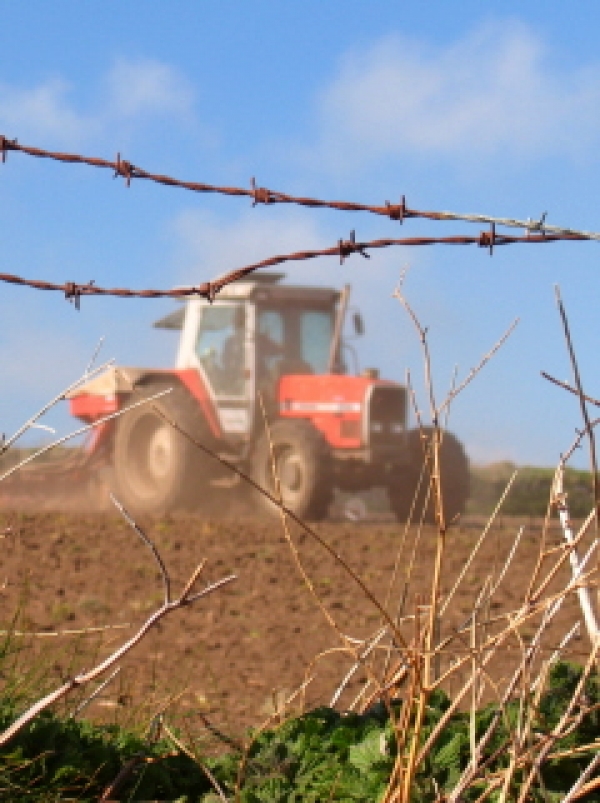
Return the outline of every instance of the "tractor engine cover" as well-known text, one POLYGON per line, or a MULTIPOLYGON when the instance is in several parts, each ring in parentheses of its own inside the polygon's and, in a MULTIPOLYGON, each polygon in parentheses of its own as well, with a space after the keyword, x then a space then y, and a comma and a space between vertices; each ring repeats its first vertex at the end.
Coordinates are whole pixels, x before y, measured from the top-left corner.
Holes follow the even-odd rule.
POLYGON ((351 453, 368 461, 379 459, 387 455, 397 463, 403 462, 403 455, 406 450, 407 417, 406 388, 395 383, 363 376, 333 375, 291 375, 282 377, 278 387, 279 413, 282 418, 307 418, 322 434, 332 449, 351 453))

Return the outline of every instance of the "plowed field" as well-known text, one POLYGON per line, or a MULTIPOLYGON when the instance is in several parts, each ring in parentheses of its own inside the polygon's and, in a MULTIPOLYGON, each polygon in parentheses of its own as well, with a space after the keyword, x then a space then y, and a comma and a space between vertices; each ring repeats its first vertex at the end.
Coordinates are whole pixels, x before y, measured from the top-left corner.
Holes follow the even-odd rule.
MULTIPOLYGON (((352 664, 351 656, 339 650, 341 640, 320 610, 299 571, 279 521, 219 520, 198 515, 140 522, 167 565, 175 596, 201 560, 207 561, 198 585, 235 573, 237 580, 191 607, 173 612, 122 661, 120 675, 87 707, 88 717, 136 722, 168 705, 167 714, 196 733, 209 725, 237 737, 250 725, 257 725, 310 676, 304 699, 297 697, 291 707, 327 704, 352 664)), ((41 676, 24 682, 52 687, 107 654, 128 639, 162 600, 162 578, 150 550, 116 513, 96 514, 4 511, 0 512, 3 629, 17 628, 12 644, 19 649, 20 672, 32 667, 41 676)), ((398 557, 398 572, 388 609, 397 612, 404 597, 404 613, 411 614, 428 599, 435 548, 435 530, 425 529, 415 550, 415 564, 408 587, 404 583, 416 538, 412 531, 403 543, 403 527, 388 522, 321 524, 315 528, 359 576, 383 605, 398 557)), ((359 640, 375 633, 382 620, 378 611, 339 563, 297 526, 291 531, 301 561, 320 600, 345 635, 359 640)), ((499 568, 509 551, 520 523, 510 520, 493 527, 441 623, 442 637, 464 620, 488 575, 499 568)), ((539 526, 528 523, 511 567, 493 602, 480 618, 498 616, 520 605, 537 558, 541 536, 539 526)), ((450 530, 441 591, 448 592, 482 531, 473 524, 450 530)), ((574 598, 563 607, 545 643, 546 651, 556 644, 580 614, 574 598)), ((494 661, 492 672, 497 679, 507 674, 519 654, 518 639, 512 638, 494 661)), ((337 705, 348 708, 365 681, 365 670, 357 671, 346 687, 337 705)), ((571 657, 587 648, 585 630, 569 647, 571 657)), ((468 646, 469 634, 453 642, 448 653, 455 657, 468 646)), ((534 621, 519 629, 525 643, 534 631, 534 621)), ((414 621, 404 627, 407 640, 415 635, 414 621)), ((561 533, 555 528, 549 538, 558 545, 561 533)), ((559 586, 568 576, 567 568, 559 573, 559 586)), ((75 708, 75 697, 66 702, 66 711, 75 708)))

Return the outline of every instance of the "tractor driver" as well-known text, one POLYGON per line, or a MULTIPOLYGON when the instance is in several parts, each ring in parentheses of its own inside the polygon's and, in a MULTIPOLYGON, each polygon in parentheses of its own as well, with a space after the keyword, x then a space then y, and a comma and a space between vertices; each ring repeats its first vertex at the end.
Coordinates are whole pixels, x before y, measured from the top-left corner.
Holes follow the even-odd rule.
MULTIPOLYGON (((235 310, 233 322, 233 331, 224 343, 221 359, 224 389, 232 395, 243 395, 246 362, 245 357, 246 331, 246 315, 245 308, 240 305, 235 310)), ((256 385, 257 391, 263 393, 266 399, 272 396, 274 379, 270 367, 270 363, 273 357, 283 356, 284 350, 282 345, 278 343, 265 332, 257 331, 255 337, 255 350, 256 385)))

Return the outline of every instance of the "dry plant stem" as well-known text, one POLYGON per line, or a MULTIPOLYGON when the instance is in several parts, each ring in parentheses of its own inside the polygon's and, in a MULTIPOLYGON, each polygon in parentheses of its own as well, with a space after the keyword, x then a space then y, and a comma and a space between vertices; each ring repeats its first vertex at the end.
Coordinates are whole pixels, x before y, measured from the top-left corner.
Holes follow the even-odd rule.
POLYGON ((191 442, 201 451, 235 474, 267 499, 314 540, 342 567, 345 572, 361 590, 370 603, 375 607, 389 627, 394 636, 403 648, 407 646, 393 619, 357 574, 334 548, 312 528, 281 502, 277 497, 261 486, 250 476, 242 471, 234 464, 218 455, 212 450, 192 436, 175 421, 158 409, 154 408, 157 413, 171 426, 191 442))
MULTIPOLYGON (((569 558, 570 554, 579 544, 586 534, 589 527, 596 520, 596 512, 594 508, 582 524, 577 534, 561 553, 555 564, 552 567, 536 589, 532 592, 528 592, 527 599, 532 602, 539 600, 563 565, 569 558)), ((597 545, 595 540, 593 546, 597 545)))
MULTIPOLYGON (((272 442, 270 438, 270 434, 267 429, 269 437, 269 445, 271 456, 272 470, 276 493, 279 498, 279 511, 285 538, 292 554, 293 559, 306 587, 329 624, 339 637, 346 650, 350 651, 354 656, 357 662, 360 663, 359 653, 354 648, 349 639, 342 632, 334 618, 319 596, 310 577, 307 572, 302 562, 295 543, 292 539, 283 505, 279 478, 276 471, 275 457, 272 442)), ((265 412, 263 407, 262 411, 264 416, 265 412)))
POLYGON ((586 797, 590 793, 596 790, 600 787, 600 778, 597 778, 585 784, 582 788, 581 787, 571 800, 579 800, 586 797))
MULTIPOLYGON (((570 548, 569 555, 573 577, 578 577, 581 572, 579 559, 574 544, 574 539, 571 525, 566 496, 564 489, 564 465, 560 463, 555 488, 555 497, 564 538, 570 548)), ((598 623, 593 608, 588 588, 580 587, 578 591, 579 602, 591 643, 594 644, 598 637, 598 623)))
POLYGON ((90 366, 86 370, 82 376, 62 391, 50 401, 46 404, 34 415, 27 420, 17 431, 14 435, 0 445, 0 455, 7 451, 26 431, 33 427, 40 418, 53 407, 61 401, 67 398, 68 394, 82 384, 103 371, 113 364, 115 360, 110 360, 93 370, 89 370, 90 366))
MULTIPOLYGON (((572 580, 568 587, 554 599, 548 601, 543 618, 530 644, 514 674, 499 704, 501 710, 497 712, 484 737, 486 745, 492 735, 504 708, 519 681, 526 664, 530 663, 534 656, 542 636, 550 622, 558 612, 566 595, 574 590, 575 584, 572 580)), ((470 689, 472 681, 468 681, 454 697, 451 704, 433 730, 419 754, 418 763, 423 760, 470 689)), ((532 615, 537 615, 539 608, 526 613, 524 617, 519 618, 512 623, 510 627, 482 647, 483 658, 480 666, 485 667, 494 657, 495 651, 517 626, 532 615)), ((460 661, 459 665, 463 664, 471 658, 465 658, 460 661)), ((482 743, 480 739, 479 750, 482 751, 482 743)), ((449 671, 457 670, 458 666, 449 671)), ((445 679, 441 677, 440 682, 445 679)))
POLYGON ((100 626, 90 627, 82 629, 69 629, 58 631, 46 631, 32 632, 12 630, 0 630, 0 636, 22 637, 33 638, 47 638, 68 637, 76 635, 83 635, 94 634, 111 630, 115 630, 126 629, 130 627, 130 623, 115 624, 100 626))
POLYGON ((87 697, 73 710, 69 716, 70 719, 74 719, 77 716, 94 701, 121 671, 121 667, 117 667, 94 691, 94 692, 87 697))
POLYGON ((541 371, 541 376, 552 383, 560 387, 577 396, 581 399, 596 406, 600 406, 600 400, 583 393, 580 394, 577 390, 567 383, 556 378, 544 371, 541 371))
MULTIPOLYGON (((409 513, 407 521, 403 529, 400 543, 396 552, 396 558, 389 582, 388 587, 384 601, 384 606, 387 610, 389 605, 393 589, 399 569, 410 527, 414 514, 418 495, 421 485, 423 474, 423 469, 421 475, 409 513)), ((412 398, 412 390, 410 382, 410 374, 407 370, 406 385, 412 398)), ((407 569, 409 576, 411 574, 407 569)), ((401 609, 398 615, 401 615, 401 609)))
POLYGON ((600 424, 600 418, 596 418, 590 422, 589 427, 577 432, 577 435, 570 447, 562 457, 563 462, 566 464, 576 450, 580 448, 582 440, 588 435, 588 431, 590 431, 600 424))
POLYGON ((239 752, 242 752, 244 748, 243 744, 232 737, 225 733, 211 722, 205 714, 198 710, 196 713, 198 715, 206 729, 221 742, 231 748, 239 752))
POLYGON ((593 773, 597 770, 600 765, 600 749, 582 773, 563 799, 562 803, 571 803, 579 798, 583 794, 587 794, 591 789, 596 788, 600 785, 600 778, 595 779, 594 786, 590 788, 586 787, 586 783, 593 773))
MULTIPOLYGON (((596 657, 600 646, 600 641, 597 640, 593 647, 577 687, 566 709, 559 722, 552 731, 545 744, 536 757, 532 768, 522 787, 517 803, 524 803, 527 798, 531 787, 541 767, 551 750, 554 744, 563 734, 575 707, 578 703, 584 690, 585 684, 596 661, 596 657)), ((582 718, 585 712, 581 711, 578 721, 582 718)))
MULTIPOLYGON (((409 558, 404 575, 403 591, 401 595, 396 616, 398 620, 402 617, 413 571, 416 560, 416 556, 423 531, 423 515, 421 515, 421 519, 417 524, 417 530, 409 558)), ((425 479, 426 467, 423 466, 421 472, 415 491, 415 495, 413 499, 407 523, 404 529, 405 535, 414 518, 418 496, 425 479)), ((402 554, 398 549, 393 574, 385 604, 387 610, 392 588, 392 584, 396 578, 397 570, 402 554)), ((426 507, 429 501, 430 489, 428 488, 425 499, 424 508, 426 507)))
POLYGON ((562 653, 568 644, 576 634, 580 628, 580 623, 577 621, 562 639, 557 648, 552 654, 549 659, 549 664, 552 665, 556 663, 560 658, 562 653))
MULTIPOLYGON (((504 780, 498 803, 505 803, 517 768, 526 762, 528 753, 532 752, 535 746, 532 742, 532 729, 534 722, 534 717, 539 709, 541 695, 547 679, 550 663, 546 662, 538 676, 537 690, 534 694, 534 698, 530 702, 527 688, 523 688, 519 697, 519 711, 516 731, 513 735, 511 750, 511 760, 504 774, 504 780), (527 745, 528 741, 530 745, 528 749, 527 745)), ((538 780, 543 789, 543 781, 538 772, 538 780)), ((524 674, 522 686, 526 686, 524 674)))
POLYGON ((105 337, 101 336, 92 355, 84 372, 84 376, 88 375, 92 372, 94 364, 104 344, 105 337))
MULTIPOLYGON (((568 749, 555 751, 549 754, 548 758, 552 760, 558 760, 562 758, 580 755, 583 753, 596 753, 600 748, 600 739, 598 738, 593 741, 586 744, 568 749)), ((592 707, 590 710, 598 710, 598 705, 592 707)))
POLYGON ((281 491, 281 486, 276 467, 276 460, 272 442, 262 395, 258 395, 264 423, 266 427, 269 444, 271 463, 271 468, 275 485, 275 492, 278 499, 278 507, 285 537, 291 552, 295 564, 309 592, 331 627, 340 639, 345 648, 353 657, 356 664, 363 665, 373 681, 380 687, 378 680, 365 664, 362 656, 348 637, 342 632, 337 623, 319 596, 310 577, 303 564, 296 545, 291 534, 281 491))
MULTIPOLYGON (((561 465, 566 465, 568 461, 575 452, 581 446, 581 442, 588 433, 588 427, 584 430, 579 432, 570 447, 561 457, 554 479, 555 484, 561 465)), ((540 557, 531 578, 529 589, 527 595, 527 599, 533 598, 534 594, 533 590, 542 566, 543 560, 547 553, 540 547, 540 557)), ((580 528, 574 544, 577 544, 583 537, 592 522, 598 524, 595 507, 580 528)), ((552 506, 552 499, 550 502, 543 530, 543 544, 545 544, 546 536, 546 532, 552 506)), ((547 585, 551 578, 546 578, 535 593, 540 594, 547 585)), ((589 431, 593 430, 600 422, 600 418, 596 418, 589 424, 589 431)), ((558 568, 566 558, 563 554, 563 558, 555 568, 555 573, 550 577, 553 577, 558 568)))
MULTIPOLYGON (((540 624, 531 642, 506 688, 500 703, 501 708, 496 711, 486 731, 477 744, 478 762, 485 748, 489 742, 500 722, 501 713, 512 696, 525 671, 532 661, 537 652, 542 635, 560 608, 565 598, 565 595, 571 591, 576 583, 574 578, 558 597, 547 607, 540 624)), ((476 767, 468 766, 448 799, 449 803, 458 803, 463 792, 468 788, 480 772, 476 767)), ((424 750, 431 748, 448 719, 447 715, 450 711, 455 710, 459 702, 470 683, 467 683, 464 688, 457 696, 432 733, 422 751, 423 756, 427 754, 424 750)), ((495 650, 490 650, 483 660, 483 665, 487 664, 495 654, 495 650)))
POLYGON ((359 668, 363 665, 364 661, 380 642, 388 632, 387 627, 381 629, 363 649, 358 655, 359 659, 354 664, 346 674, 332 697, 329 705, 332 709, 336 705, 347 685, 359 668))
POLYGON ((478 694, 478 682, 480 675, 477 657, 477 613, 475 610, 472 615, 471 630, 471 640, 470 645, 472 654, 471 669, 472 673, 471 682, 471 700, 469 730, 469 741, 470 745, 471 761, 475 762, 476 746, 476 717, 478 694))
POLYGON ((587 409, 579 369, 571 336, 570 329, 565 309, 560 294, 559 286, 556 286, 555 291, 557 304, 563 325, 564 333, 571 362, 576 387, 579 397, 582 417, 588 434, 590 458, 593 481, 594 500, 596 512, 596 529, 600 518, 600 483, 598 475, 598 470, 595 439, 593 430, 591 426, 591 421, 587 409))
MULTIPOLYGON (((228 576, 207 586, 197 593, 192 593, 194 583, 198 576, 201 567, 198 567, 192 574, 182 593, 178 598, 171 600, 166 589, 164 604, 150 616, 132 637, 103 661, 87 672, 83 672, 68 680, 61 686, 38 701, 25 712, 7 729, 0 736, 0 747, 9 742, 12 737, 44 710, 73 691, 93 681, 117 663, 133 648, 143 639, 147 632, 163 618, 174 611, 210 594, 235 579, 235 575, 228 576)), ((170 588, 167 582, 165 589, 170 588)))
POLYGON ((160 554, 155 546, 116 497, 112 492, 109 495, 113 504, 142 541, 150 550, 159 568, 163 584, 164 596, 165 603, 170 602, 171 592, 170 579, 164 562, 160 554))
POLYGON ((162 720, 161 725, 166 735, 176 748, 189 757, 195 763, 196 763, 205 774, 218 796, 224 803, 228 803, 228 800, 214 775, 202 760, 194 753, 177 737, 166 723, 162 720))
POLYGON ((451 403, 473 380, 477 375, 509 338, 521 320, 517 317, 502 336, 486 354, 482 358, 477 366, 473 368, 465 379, 454 389, 452 389, 438 410, 438 414, 442 413, 448 408, 451 403))
MULTIPOLYGON (((488 638, 483 644, 481 649, 488 657, 483 661, 482 666, 486 665, 494 654, 511 635, 518 635, 518 628, 524 625, 531 619, 542 613, 546 617, 539 631, 545 627, 556 614, 567 596, 577 590, 579 586, 578 580, 572 580, 566 588, 549 598, 535 604, 528 603, 511 618, 508 627, 501 632, 488 638)), ((453 674, 471 661, 471 653, 468 649, 466 656, 460 659, 432 684, 432 690, 440 687, 453 674)), ((470 687, 468 683, 454 698, 452 705, 461 700, 470 687)), ((593 544, 582 562, 583 569, 592 554, 594 545, 593 544)), ((471 617, 461 627, 461 632, 470 626, 471 617)), ((491 622, 497 622, 505 619, 506 615, 494 618, 491 622)), ((442 646, 460 634, 455 632, 442 646)), ((406 667, 402 666, 401 671, 406 672, 406 667)), ((487 679, 491 684, 491 677, 487 679)), ((589 583, 588 578, 584 581, 589 583)))
POLYGON ((417 707, 407 764, 405 768, 400 799, 404 803, 409 800, 414 775, 419 741, 430 691, 433 645, 438 617, 438 601, 447 530, 443 505, 440 466, 441 433, 432 377, 431 358, 427 337, 427 331, 421 324, 413 309, 402 294, 399 286, 394 294, 409 315, 417 332, 422 348, 425 377, 425 387, 429 397, 430 409, 433 431, 432 444, 423 443, 424 457, 429 469, 430 485, 433 495, 438 532, 436 550, 430 594, 429 622, 425 636, 423 663, 423 681, 420 685, 417 707))
POLYGON ((473 549, 472 549, 466 562, 452 588, 443 603, 440 609, 440 615, 443 616, 478 552, 483 542, 487 536, 518 474, 518 470, 515 470, 508 482, 497 504, 473 549))
POLYGON ((99 803, 109 803, 118 799, 117 796, 125 783, 140 764, 145 763, 146 759, 142 753, 138 753, 131 758, 120 770, 115 778, 103 792, 99 799, 99 803))
MULTIPOLYGON (((394 620, 399 624, 402 619, 410 586, 410 582, 416 560, 416 556, 423 531, 424 512, 429 502, 430 489, 428 487, 420 520, 417 524, 417 528, 408 562, 404 574, 404 579, 394 620)), ((425 478, 426 466, 423 464, 409 513, 407 522, 404 528, 401 542, 397 550, 394 567, 383 606, 388 610, 391 594, 399 569, 401 560, 403 556, 403 549, 410 526, 414 519, 417 502, 423 482, 425 478)), ((383 677, 387 676, 392 656, 391 648, 386 657, 382 670, 383 677)))
MULTIPOLYGON (((473 611, 461 625, 449 636, 439 643, 436 649, 441 652, 446 648, 468 628, 471 627, 472 620, 476 613, 485 605, 489 605, 495 594, 502 582, 509 568, 521 539, 524 529, 522 526, 518 532, 507 558, 495 582, 492 585, 491 578, 487 579, 474 606, 473 611), (488 585, 491 586, 489 592, 487 589, 488 585)), ((452 667, 442 677, 437 679, 435 684, 436 688, 448 675, 455 671, 456 667, 452 667)), ((489 625, 497 620, 488 616, 484 623, 485 625, 489 625)))
POLYGON ((400 715, 395 727, 397 743, 397 755, 387 788, 382 803, 395 803, 405 792, 400 785, 407 772, 407 760, 405 756, 406 744, 409 737, 412 706, 418 687, 414 671, 410 675, 410 684, 405 698, 402 703, 400 715))
POLYGON ((122 409, 98 419, 93 423, 82 427, 36 451, 0 476, 0 482, 1 482, 20 469, 40 456, 51 451, 64 443, 90 431, 98 426, 116 418, 137 407, 155 400, 171 392, 171 388, 160 391, 151 396, 129 405, 126 409, 122 409))
POLYGON ((529 599, 532 594, 542 570, 544 562, 551 551, 547 548, 549 533, 549 529, 553 514, 552 498, 550 497, 547 505, 541 532, 537 559, 529 580, 529 583, 525 599, 529 599))

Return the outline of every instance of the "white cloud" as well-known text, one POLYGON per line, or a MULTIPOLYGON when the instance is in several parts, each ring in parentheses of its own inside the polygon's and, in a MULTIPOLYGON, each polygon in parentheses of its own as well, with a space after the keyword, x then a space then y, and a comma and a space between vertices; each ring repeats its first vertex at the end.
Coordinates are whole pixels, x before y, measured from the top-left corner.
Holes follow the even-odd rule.
MULTIPOLYGON (((250 210, 223 219, 208 211, 196 209, 182 212, 175 220, 173 224, 178 241, 179 252, 174 259, 175 264, 185 266, 179 280, 186 283, 192 283, 207 279, 212 279, 225 272, 279 254, 287 254, 297 250, 317 249, 331 246, 336 240, 320 226, 314 216, 306 215, 300 210, 283 210, 268 217, 261 216, 259 212, 250 210)), ((303 272, 312 281, 319 273, 324 279, 323 262, 313 263, 303 262, 303 272)), ((275 271, 285 271, 290 269, 286 265, 269 269, 275 271)))
POLYGON ((361 163, 376 159, 423 157, 489 157, 504 153, 525 157, 583 157, 600 144, 600 63, 577 69, 560 65, 532 30, 519 23, 487 24, 446 48, 436 48, 399 35, 388 36, 368 49, 346 55, 336 76, 318 98, 321 130, 319 157, 342 169, 351 160, 361 163))
POLYGON ((107 83, 109 99, 109 113, 114 116, 128 118, 145 115, 173 115, 184 117, 190 116, 193 107, 194 93, 186 78, 171 66, 154 60, 128 61, 120 58, 114 65, 108 74, 107 83))
POLYGON ((21 139, 28 137, 49 138, 53 141, 76 142, 93 131, 97 122, 92 118, 76 111, 70 101, 69 94, 72 87, 63 79, 51 79, 36 86, 25 88, 18 88, 0 83, 0 123, 3 134, 11 136, 17 131, 21 139))
POLYGON ((194 94, 185 77, 169 65, 155 60, 144 59, 133 61, 119 59, 101 78, 97 88, 86 87, 87 109, 83 108, 74 92, 84 88, 62 78, 52 78, 33 86, 19 87, 0 83, 0 131, 11 138, 17 133, 21 141, 41 140, 46 145, 61 147, 81 147, 93 137, 105 137, 124 124, 128 130, 147 121, 149 116, 187 122, 193 118, 194 94))

